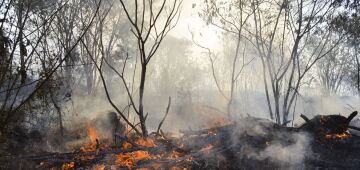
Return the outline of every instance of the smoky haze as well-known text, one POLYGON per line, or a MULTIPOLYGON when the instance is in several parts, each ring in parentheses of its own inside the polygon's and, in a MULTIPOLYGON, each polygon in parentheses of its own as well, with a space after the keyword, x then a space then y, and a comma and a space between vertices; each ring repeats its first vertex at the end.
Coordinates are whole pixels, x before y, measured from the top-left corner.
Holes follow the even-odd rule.
MULTIPOLYGON (((145 138, 154 133, 181 138, 185 129, 190 131, 226 125, 237 125, 226 134, 231 136, 226 142, 231 146, 239 146, 243 152, 236 156, 259 160, 269 160, 298 167, 311 152, 309 146, 312 141, 308 134, 300 132, 296 134, 278 131, 278 127, 294 129, 304 123, 301 114, 311 118, 316 115, 340 114, 346 117, 352 112, 360 109, 360 66, 359 57, 360 31, 358 14, 341 0, 325 0, 321 1, 305 0, 300 1, 282 0, 267 1, 249 0, 150 0, 146 1, 120 0, 51 0, 21 1, 5 0, 0 3, 0 148, 3 140, 10 146, 9 153, 22 154, 28 146, 18 138, 45 138, 33 143, 38 151, 71 152, 92 142, 94 150, 98 151, 100 142, 117 144, 116 138, 134 134, 145 138), (257 136, 274 134, 277 140, 262 142, 261 148, 241 145, 243 136, 249 137, 248 133, 257 136)), ((360 126, 360 119, 354 118, 350 125, 360 126)))
MULTIPOLYGON (((216 118, 226 117, 226 100, 219 91, 214 81, 213 72, 208 56, 208 51, 195 44, 199 44, 211 50, 211 55, 215 59, 214 68, 220 87, 227 96, 230 92, 230 80, 232 61, 236 47, 236 37, 217 28, 210 24, 206 24, 198 14, 202 9, 201 3, 196 3, 184 0, 182 5, 181 14, 175 28, 165 38, 150 64, 148 71, 145 89, 144 107, 149 116, 146 123, 151 130, 156 130, 158 124, 164 115, 169 95, 172 99, 170 112, 163 126, 164 131, 177 131, 181 129, 208 127, 211 122, 216 118)), ((234 100, 232 106, 235 119, 250 115, 256 117, 269 118, 267 103, 264 89, 262 67, 257 51, 249 42, 242 40, 240 47, 241 58, 235 63, 240 65, 244 62, 252 61, 244 68, 235 84, 234 100)), ((322 84, 317 71, 322 67, 314 67, 305 79, 298 95, 295 108, 291 112, 290 118, 294 117, 294 124, 299 125, 303 121, 298 117, 301 113, 309 115, 322 114, 342 114, 346 115, 352 111, 359 109, 359 99, 352 89, 348 88, 347 82, 342 83, 339 92, 329 95, 324 93, 322 84)), ((127 52, 130 56, 126 71, 126 79, 137 94, 140 79, 139 64, 136 58, 138 54, 135 41, 131 38, 130 28, 123 15, 116 7, 111 10, 110 15, 105 19, 106 27, 104 34, 109 37, 115 29, 119 37, 114 48, 110 53, 115 57, 120 54, 120 60, 113 63, 120 70, 123 65, 121 58, 127 52), (115 18, 120 18, 117 25, 112 22, 115 18), (132 82, 134 80, 134 88, 132 82)), ((70 125, 85 118, 91 119, 113 109, 109 104, 101 84, 99 81, 92 94, 84 94, 83 86, 74 85, 74 92, 72 96, 72 102, 63 106, 69 113, 64 116, 65 123, 70 125)), ((122 83, 114 72, 107 70, 105 76, 108 81, 110 94, 116 104, 123 109, 129 102, 126 92, 122 83)), ((130 120, 139 121, 130 108, 130 120)), ((82 77, 74 72, 74 77, 82 77)), ((114 6, 120 5, 116 1, 114 6)))

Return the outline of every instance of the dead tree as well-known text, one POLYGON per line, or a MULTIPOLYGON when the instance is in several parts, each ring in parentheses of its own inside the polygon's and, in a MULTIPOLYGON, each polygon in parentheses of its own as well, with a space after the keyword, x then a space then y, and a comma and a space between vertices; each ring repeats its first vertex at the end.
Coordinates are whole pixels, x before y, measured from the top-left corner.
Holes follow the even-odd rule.
MULTIPOLYGON (((131 105, 126 106, 122 109, 116 105, 110 95, 110 90, 108 87, 108 81, 106 81, 104 66, 108 66, 121 80, 123 82, 127 92, 128 92, 129 96, 132 96, 132 93, 130 91, 125 79, 124 74, 129 57, 127 54, 123 60, 124 64, 120 72, 108 61, 111 59, 110 52, 114 43, 117 39, 114 36, 114 32, 111 33, 110 38, 106 46, 104 41, 105 33, 105 27, 104 23, 109 16, 109 12, 113 9, 112 6, 114 4, 110 4, 109 6, 102 8, 105 9, 98 13, 96 19, 96 24, 93 30, 89 32, 84 36, 85 38, 81 40, 81 50, 83 54, 91 60, 95 67, 97 72, 99 73, 99 82, 102 83, 107 99, 110 104, 123 119, 126 124, 130 126, 133 131, 134 129, 136 133, 140 135, 143 134, 135 127, 134 123, 130 122, 129 118, 124 111, 129 108, 131 105)), ((132 97, 130 98, 132 101, 132 97)))
POLYGON ((131 106, 138 116, 139 117, 142 134, 146 137, 148 133, 145 122, 146 121, 146 117, 144 113, 144 102, 145 84, 147 69, 148 65, 153 57, 157 51, 161 43, 167 34, 177 23, 180 12, 180 6, 182 2, 181 0, 175 0, 169 4, 166 0, 161 1, 160 7, 157 10, 156 7, 157 3, 152 0, 148 1, 141 1, 135 0, 135 5, 133 14, 130 12, 128 4, 125 4, 123 0, 120 0, 121 5, 126 15, 128 20, 132 26, 131 31, 137 41, 137 47, 138 49, 141 67, 140 68, 141 76, 140 74, 139 94, 139 98, 138 105, 135 104, 134 99, 129 89, 125 80, 124 75, 120 76, 123 81, 127 91, 128 96, 131 102, 131 106), (164 22, 160 20, 164 18, 164 22))
POLYGON ((226 34, 230 34, 235 39, 236 43, 235 52, 232 58, 231 57, 230 75, 229 74, 230 79, 225 81, 229 83, 229 93, 226 93, 224 89, 222 88, 218 77, 216 74, 215 62, 216 58, 213 55, 212 50, 199 44, 195 41, 193 35, 193 42, 198 46, 203 49, 207 51, 209 60, 211 65, 212 75, 215 82, 217 88, 220 93, 225 99, 227 101, 226 110, 229 119, 230 119, 233 111, 232 109, 236 90, 236 84, 238 81, 241 74, 246 66, 250 64, 253 59, 248 59, 247 62, 245 56, 246 44, 247 38, 244 34, 246 25, 253 12, 247 4, 251 2, 247 0, 233 0, 226 3, 218 2, 214 0, 209 0, 211 1, 206 1, 204 9, 201 14, 204 20, 208 22, 222 31, 226 34))
POLYGON ((254 43, 262 63, 263 71, 263 80, 271 119, 275 117, 276 122, 280 124, 286 124, 289 115, 300 89, 301 84, 306 74, 314 65, 319 60, 323 58, 339 44, 341 35, 334 35, 332 31, 326 27, 325 33, 318 37, 313 49, 308 47, 310 40, 314 35, 314 28, 319 25, 322 21, 323 16, 330 16, 337 9, 332 5, 334 1, 330 0, 326 1, 314 1, 302 0, 297 2, 282 0, 275 3, 265 4, 268 2, 255 0, 251 4, 254 13, 253 17, 255 32, 248 31, 255 37, 254 43), (275 10, 270 13, 263 9, 269 4, 275 10), (329 40, 335 36, 335 43, 329 47, 326 46, 329 40))

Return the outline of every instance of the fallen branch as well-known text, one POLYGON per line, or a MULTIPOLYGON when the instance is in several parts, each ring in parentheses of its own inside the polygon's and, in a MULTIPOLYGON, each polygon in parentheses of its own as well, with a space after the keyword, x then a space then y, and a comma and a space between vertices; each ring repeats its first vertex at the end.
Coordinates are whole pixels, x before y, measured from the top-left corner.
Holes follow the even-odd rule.
POLYGON ((349 126, 351 125, 347 126, 348 128, 353 129, 359 131, 360 131, 360 128, 359 127, 349 126))
POLYGON ((42 161, 57 162, 61 163, 68 162, 77 162, 75 161, 81 158, 79 157, 94 156, 98 156, 108 154, 112 154, 127 153, 136 151, 143 150, 151 152, 156 152, 157 148, 155 147, 150 147, 139 146, 135 147, 126 149, 114 149, 110 148, 102 149, 98 151, 82 152, 61 153, 48 154, 46 155, 27 156, 15 157, 9 157, 6 159, 18 159, 23 160, 42 161))
POLYGON ((310 119, 305 116, 305 115, 302 114, 299 116, 305 120, 305 122, 310 123, 310 119))
POLYGON ((355 111, 351 113, 347 119, 347 123, 349 123, 358 113, 359 112, 355 111))

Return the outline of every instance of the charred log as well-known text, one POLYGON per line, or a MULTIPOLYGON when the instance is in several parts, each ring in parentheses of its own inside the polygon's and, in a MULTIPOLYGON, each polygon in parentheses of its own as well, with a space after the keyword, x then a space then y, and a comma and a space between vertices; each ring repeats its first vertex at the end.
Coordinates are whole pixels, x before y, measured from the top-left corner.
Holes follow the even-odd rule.
POLYGON ((347 131, 349 126, 350 121, 357 115, 357 111, 351 113, 349 117, 345 117, 340 115, 318 115, 311 119, 307 118, 304 114, 300 116, 305 120, 305 123, 301 126, 298 128, 301 130, 313 133, 316 137, 323 138, 329 137, 329 135, 343 134, 348 132, 347 131))

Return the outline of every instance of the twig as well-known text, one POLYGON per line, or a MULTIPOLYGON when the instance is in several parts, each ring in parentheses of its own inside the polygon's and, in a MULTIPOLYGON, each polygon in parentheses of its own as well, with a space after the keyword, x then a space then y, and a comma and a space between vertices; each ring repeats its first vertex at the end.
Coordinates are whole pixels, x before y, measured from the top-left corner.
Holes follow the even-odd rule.
POLYGON ((168 105, 166 109, 166 110, 165 114, 163 118, 159 124, 157 130, 157 134, 161 133, 160 132, 160 129, 167 116, 168 115, 171 103, 171 98, 169 95, 168 105))
POLYGON ((9 157, 9 159, 18 159, 31 160, 35 161, 37 160, 46 161, 44 160, 59 162, 65 162, 69 159, 69 162, 75 161, 77 159, 82 159, 78 157, 88 156, 101 155, 106 154, 110 154, 127 153, 141 150, 145 150, 151 152, 157 151, 155 147, 136 146, 131 148, 125 149, 111 149, 111 148, 99 150, 99 151, 84 152, 80 152, 60 153, 56 153, 45 155, 31 156, 13 157, 9 157))
POLYGON ((350 115, 347 119, 348 124, 358 113, 359 112, 355 111, 354 112, 350 114, 350 115))
POLYGON ((310 121, 310 119, 305 116, 306 115, 301 114, 300 117, 303 118, 308 124, 310 121))
POLYGON ((360 128, 359 127, 349 126, 351 125, 347 126, 348 128, 353 129, 359 131, 360 131, 360 128))

